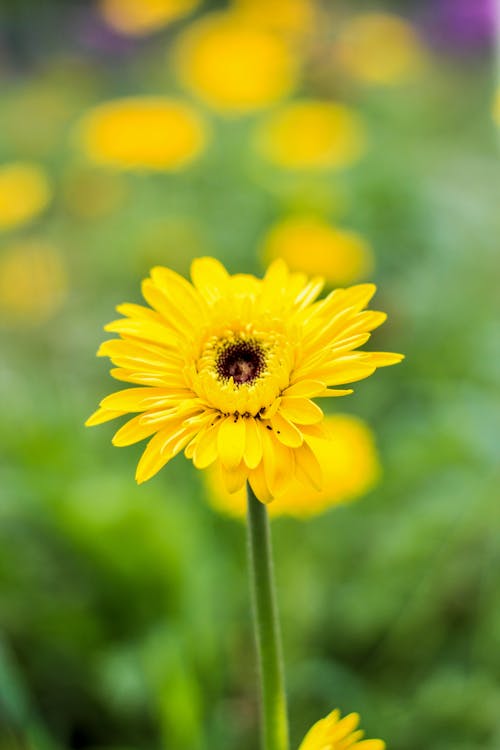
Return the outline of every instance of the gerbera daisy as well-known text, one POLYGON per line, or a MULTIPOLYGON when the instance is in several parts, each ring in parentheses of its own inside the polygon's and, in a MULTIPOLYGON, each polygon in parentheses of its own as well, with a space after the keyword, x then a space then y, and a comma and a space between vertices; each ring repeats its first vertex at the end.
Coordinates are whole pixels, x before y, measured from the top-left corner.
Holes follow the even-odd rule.
POLYGON ((360 719, 358 713, 352 713, 341 719, 339 710, 335 710, 326 717, 317 722, 309 731, 300 746, 299 750, 385 750, 386 744, 380 739, 363 740, 364 732, 357 729, 360 719))
POLYGON ((112 377, 136 385, 106 397, 86 424, 91 426, 134 412, 138 413, 114 434, 113 444, 124 447, 150 437, 137 468, 136 479, 140 484, 153 476, 180 450, 201 470, 219 459, 228 491, 237 491, 248 480, 257 497, 265 503, 283 491, 291 477, 320 488, 321 470, 309 439, 322 434, 323 412, 313 399, 351 394, 353 389, 331 388, 367 378, 378 367, 399 363, 403 355, 381 352, 357 351, 370 337, 370 332, 385 321, 386 313, 363 310, 375 291, 375 285, 365 284, 336 290, 318 302, 323 280, 289 272, 283 260, 274 261, 262 280, 246 274, 229 275, 221 263, 211 257, 194 260, 191 270, 192 284, 168 268, 156 267, 142 285, 142 293, 150 307, 133 304, 119 305, 117 309, 124 317, 107 325, 104 329, 120 336, 102 344, 97 355, 109 356, 115 366, 112 377))

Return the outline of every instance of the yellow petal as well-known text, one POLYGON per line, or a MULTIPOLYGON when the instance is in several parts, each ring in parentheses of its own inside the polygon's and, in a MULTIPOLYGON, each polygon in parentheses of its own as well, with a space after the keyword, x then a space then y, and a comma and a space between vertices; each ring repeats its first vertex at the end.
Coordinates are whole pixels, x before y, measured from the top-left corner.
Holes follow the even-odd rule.
POLYGON ((249 482, 252 489, 257 498, 262 502, 267 504, 273 500, 273 496, 267 484, 264 471, 263 463, 261 462, 259 466, 250 473, 249 478, 249 482))
POLYGON ((145 482, 157 473, 168 461, 170 457, 168 452, 163 453, 163 449, 167 446, 172 434, 171 429, 167 428, 157 433, 149 442, 139 461, 136 471, 136 480, 138 484, 145 482))
POLYGON ((293 397, 302 397, 311 398, 325 390, 325 384, 321 382, 306 379, 297 382, 287 388, 283 393, 284 396, 293 397))
POLYGON ((396 353, 384 352, 366 352, 368 362, 375 365, 377 368, 396 364, 400 362, 404 359, 404 355, 396 353))
POLYGON ((203 299, 190 283, 185 278, 168 268, 160 266, 155 266, 150 273, 151 277, 156 286, 181 310, 191 310, 195 309, 197 313, 201 314, 207 309, 203 299))
POLYGON ((85 426, 93 426, 98 425, 122 416, 128 412, 124 411, 121 411, 105 409, 100 407, 85 421, 85 426))
POLYGON ((299 447, 303 441, 303 435, 297 427, 282 415, 282 413, 277 413, 270 421, 277 439, 278 440, 285 445, 294 448, 299 447))
POLYGON ((244 485, 248 475, 248 469, 242 462, 240 466, 232 470, 229 470, 221 466, 221 472, 224 484, 229 493, 233 493, 241 490, 244 485))
POLYGON ((166 406, 174 406, 182 401, 194 397, 191 391, 173 391, 167 388, 160 388, 140 387, 138 388, 129 388, 109 395, 102 400, 100 406, 107 409, 120 409, 126 412, 137 412, 160 408, 166 406))
POLYGON ((138 320, 122 318, 106 325, 103 330, 133 337, 174 348, 178 348, 179 342, 179 334, 162 324, 143 320, 138 320))
POLYGON ((320 423, 312 425, 301 425, 300 430, 303 436, 308 436, 318 438, 323 440, 326 439, 331 439, 331 435, 330 431, 327 426, 327 423, 323 422, 324 423, 320 423))
POLYGON ((118 365, 120 363, 115 360, 121 360, 126 359, 131 361, 130 367, 137 370, 148 369, 155 369, 175 374, 180 378, 182 374, 182 368, 183 360, 175 353, 160 346, 156 346, 150 342, 126 339, 118 339, 114 338, 106 341, 102 343, 97 352, 97 356, 107 356, 118 365))
POLYGON ((155 322, 159 322, 160 318, 156 312, 142 305, 131 303, 123 303, 116 306, 116 310, 122 315, 129 318, 136 318, 150 320, 155 322))
POLYGON ((322 471, 319 463, 314 453, 308 444, 305 441, 300 448, 295 449, 296 473, 297 478, 303 483, 308 484, 312 484, 319 492, 322 488, 322 471))
POLYGON ((187 429, 183 426, 178 427, 174 432, 174 425, 169 425, 169 427, 165 428, 156 434, 149 442, 138 464, 136 472, 136 482, 140 484, 146 481, 156 474, 167 463, 186 445, 196 432, 194 429, 187 429))
POLYGON ((131 445, 142 440, 158 431, 159 426, 155 424, 151 425, 143 422, 143 415, 141 414, 128 421, 116 432, 112 439, 113 445, 120 447, 131 445))
POLYGON ((229 275, 224 267, 219 261, 214 258, 208 257, 203 257, 194 260, 191 265, 191 277, 194 285, 205 300, 210 303, 215 301, 223 296, 228 284, 229 279, 229 275))
POLYGON ((353 389, 335 389, 325 388, 325 390, 317 395, 318 398, 331 397, 329 398, 336 397, 340 397, 352 394, 354 392, 353 389))
POLYGON ((377 288, 375 284, 369 283, 365 283, 352 286, 346 289, 343 301, 346 307, 355 307, 359 310, 363 309, 373 297, 377 288))
POLYGON ((194 457, 193 456, 197 441, 197 437, 195 434, 195 437, 189 442, 184 451, 184 454, 187 459, 190 460, 194 457))
POLYGON ((330 366, 322 368, 318 373, 324 378, 328 385, 341 385, 347 383, 352 383, 369 377, 375 370, 377 366, 362 362, 345 363, 343 362, 333 362, 330 366))
POLYGON ((321 292, 324 286, 324 281, 320 276, 311 280, 300 292, 295 299, 295 303, 299 309, 303 309, 313 302, 321 292))
POLYGON ((355 746, 355 750, 386 750, 386 744, 384 741, 377 739, 372 739, 370 740, 364 740, 360 742, 355 746))
POLYGON ((343 739, 353 732, 358 727, 360 720, 359 714, 355 713, 350 713, 343 718, 338 722, 335 725, 332 729, 328 731, 327 736, 328 740, 336 742, 343 739))
POLYGON ((371 335, 370 333, 363 333, 345 337, 343 331, 333 345, 332 353, 336 356, 340 353, 356 349, 362 346, 370 339, 371 335))
POLYGON ((196 444, 193 455, 193 462, 196 468, 203 469, 211 465, 216 460, 218 456, 217 441, 219 429, 221 422, 217 421, 215 424, 202 431, 196 444))
POLYGON ((218 433, 217 440, 217 444, 221 462, 224 468, 231 471, 236 469, 240 464, 243 457, 245 446, 246 427, 244 418, 231 416, 224 419, 221 423, 218 433))
POLYGON ((262 418, 265 420, 270 420, 277 412, 280 406, 281 402, 281 398, 276 398, 273 402, 262 414, 262 418))
POLYGON ((143 372, 131 371, 124 368, 111 368, 110 375, 114 378, 122 382, 126 382, 134 384, 155 387, 170 387, 176 390, 179 388, 179 382, 174 379, 170 376, 160 376, 157 371, 151 372, 143 372))
POLYGON ((256 421, 252 416, 246 420, 246 434, 245 441, 244 460, 248 468, 255 469, 260 463, 262 459, 262 442, 260 429, 256 421))
POLYGON ((268 288, 275 293, 280 292, 285 288, 286 288, 289 274, 287 266, 284 260, 279 257, 270 264, 265 274, 263 281, 266 288, 268 288))
POLYGON ((384 323, 387 318, 387 314, 383 312, 368 310, 360 313, 352 318, 352 322, 348 323, 345 328, 341 333, 342 336, 353 335, 360 333, 372 331, 384 323))
POLYGON ((153 309, 158 311, 168 326, 174 328, 183 335, 192 335, 194 328, 193 322, 183 315, 182 308, 180 309, 168 299, 162 291, 149 279, 145 279, 141 284, 142 294, 148 303, 153 309))
POLYGON ((295 471, 295 453, 293 449, 278 441, 275 436, 271 436, 271 441, 273 445, 274 459, 273 463, 274 471, 271 481, 269 483, 270 489, 275 497, 282 496, 293 478, 295 471))
POLYGON ((276 469, 276 452, 274 442, 271 437, 271 433, 272 429, 270 424, 265 425, 261 422, 259 422, 263 452, 262 463, 264 470, 265 481, 274 497, 275 494, 274 489, 274 481, 276 469))
POLYGON ((296 424, 313 424, 321 421, 325 417, 320 407, 313 402, 305 398, 283 397, 281 402, 280 411, 283 417, 296 424))

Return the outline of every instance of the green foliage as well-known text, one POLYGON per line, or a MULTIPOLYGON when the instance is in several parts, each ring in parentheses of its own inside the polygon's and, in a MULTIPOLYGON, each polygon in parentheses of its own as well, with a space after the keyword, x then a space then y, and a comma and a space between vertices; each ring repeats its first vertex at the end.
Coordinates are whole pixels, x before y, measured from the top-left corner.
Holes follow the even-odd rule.
POLYGON ((364 233, 375 246, 379 307, 389 310, 389 322, 376 338, 377 348, 406 352, 405 363, 357 386, 355 394, 334 407, 364 416, 377 433, 384 469, 383 483, 365 499, 308 522, 281 520, 273 524, 294 744, 308 726, 334 707, 361 712, 367 736, 384 737, 392 750, 496 750, 500 745, 500 593, 498 427, 498 365, 493 353, 495 302, 499 283, 495 241, 500 231, 493 160, 494 134, 486 125, 490 105, 480 64, 465 78, 438 60, 416 89, 350 95, 367 122, 372 146, 368 157, 346 175, 315 178, 286 177, 257 162, 248 144, 255 118, 222 122, 213 117, 214 143, 200 161, 182 175, 124 176, 124 200, 114 211, 91 219, 73 214, 64 195, 69 169, 81 168, 70 141, 75 117, 93 102, 124 93, 147 92, 158 84, 163 49, 151 42, 112 66, 81 52, 69 67, 55 55, 8 80, 3 107, 11 113, 21 97, 47 91, 67 103, 54 144, 27 124, 17 143, 0 134, 0 160, 35 159, 47 168, 56 194, 50 210, 34 223, 0 238, 0 255, 15 238, 47 238, 61 250, 68 269, 69 291, 66 303, 50 320, 26 326, 4 323, 0 380, 2 396, 0 487, 0 750, 194 750, 255 748, 257 720, 255 663, 251 630, 243 525, 215 515, 205 504, 200 475, 179 457, 147 485, 136 487, 132 472, 141 447, 116 450, 110 444, 112 426, 87 432, 82 423, 108 388, 106 366, 93 356, 116 302, 139 301, 138 282, 153 264, 166 264, 186 274, 192 256, 214 253, 233 271, 261 272, 257 248, 271 222, 291 209, 317 207, 330 218, 364 233))

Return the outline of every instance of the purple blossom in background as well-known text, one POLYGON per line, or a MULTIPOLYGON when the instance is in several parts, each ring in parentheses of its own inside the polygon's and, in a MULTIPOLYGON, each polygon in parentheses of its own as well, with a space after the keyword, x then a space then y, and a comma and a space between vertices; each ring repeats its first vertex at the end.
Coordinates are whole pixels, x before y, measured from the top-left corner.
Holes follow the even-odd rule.
POLYGON ((71 24, 73 28, 73 35, 77 38, 80 45, 88 51, 110 57, 127 55, 135 51, 138 45, 137 41, 121 35, 106 24, 94 9, 82 9, 78 8, 71 20, 71 24))
POLYGON ((433 0, 421 16, 421 24, 430 42, 450 51, 467 54, 490 48, 493 44, 495 33, 495 0, 433 0))

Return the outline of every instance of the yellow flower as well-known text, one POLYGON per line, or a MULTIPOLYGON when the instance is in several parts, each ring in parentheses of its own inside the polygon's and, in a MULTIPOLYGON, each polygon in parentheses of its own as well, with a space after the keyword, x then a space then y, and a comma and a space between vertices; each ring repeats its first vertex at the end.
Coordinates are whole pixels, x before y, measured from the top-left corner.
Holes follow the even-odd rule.
MULTIPOLYGON (((376 483, 380 474, 380 467, 372 432, 362 420, 353 416, 338 414, 325 417, 324 426, 328 435, 327 439, 309 436, 308 441, 320 464, 323 474, 323 485, 320 491, 311 486, 305 487, 296 479, 292 480, 283 493, 275 497, 270 507, 270 514, 275 517, 285 515, 303 518, 320 514, 332 506, 352 500, 368 492, 376 483)), ((222 477, 220 463, 216 462, 206 474, 209 501, 215 509, 236 517, 244 517, 246 512, 246 493, 244 488, 233 494, 226 491, 222 477)))
POLYGON ((44 172, 38 165, 26 162, 14 162, 0 166, 0 230, 14 228, 26 223, 41 213, 47 206, 51 198, 51 192, 47 178, 44 172))
POLYGON ((244 15, 249 21, 277 31, 299 36, 313 32, 315 21, 315 8, 311 0, 274 0, 270 2, 266 0, 235 0, 233 7, 244 15))
POLYGON ((178 74, 183 84, 214 109, 227 113, 245 113, 271 104, 288 94, 295 84, 297 75, 295 58, 286 42, 279 36, 264 27, 245 23, 243 15, 218 13, 209 15, 191 25, 179 38, 175 58, 178 74))
POLYGON ((101 13, 107 23, 121 34, 132 36, 143 36, 163 27, 171 22, 188 14, 200 4, 200 0, 100 0, 99 4, 101 13))
POLYGON ((67 276, 63 259, 57 249, 45 242, 34 240, 23 240, 12 244, 5 249, 0 256, 0 313, 3 319, 11 323, 27 325, 36 325, 49 319, 59 309, 67 294, 67 276))
POLYGON ((341 719, 338 709, 319 721, 310 729, 298 750, 385 750, 386 743, 379 739, 369 740, 363 740, 364 732, 357 729, 360 719, 358 713, 351 713, 341 719))
POLYGON ((354 231, 335 228, 319 217, 305 216, 293 216, 281 220, 270 229, 263 243, 263 254, 267 262, 282 257, 293 271, 301 271, 310 275, 322 275, 330 285, 348 284, 366 277, 372 272, 374 264, 373 252, 366 240, 354 231))
POLYGON ((207 137, 206 129, 198 114, 184 102, 164 97, 145 96, 119 99, 98 105, 87 113, 80 124, 77 135, 81 147, 89 160, 97 164, 127 170, 175 171, 189 164, 204 148, 207 137))
POLYGON ((367 84, 376 85, 390 85, 402 83, 413 77, 421 70, 424 59, 424 52, 416 31, 407 21, 395 15, 380 13, 369 13, 352 18, 342 29, 334 51, 335 58, 351 76, 367 84))
POLYGON ((152 436, 139 462, 136 475, 139 484, 149 479, 183 448, 198 469, 207 468, 219 458, 227 490, 238 491, 248 479, 258 499, 266 502, 282 492, 294 475, 298 480, 320 488, 322 482, 320 464, 310 444, 310 438, 322 435, 323 412, 312 398, 344 396, 353 390, 329 388, 367 378, 378 367, 394 364, 403 359, 399 354, 356 351, 386 318, 384 313, 363 310, 375 291, 375 285, 367 284, 336 290, 320 302, 316 301, 322 287, 321 279, 308 280, 305 275, 290 273, 282 260, 272 264, 262 280, 243 274, 229 275, 223 266, 212 257, 193 260, 191 271, 193 285, 169 269, 157 266, 143 283, 142 292, 150 308, 126 303, 116 308, 124 317, 107 325, 106 330, 121 337, 104 342, 97 354, 109 356, 116 367, 110 374, 136 386, 107 396, 86 424, 98 424, 132 412, 139 413, 114 434, 114 445, 126 446, 152 436))
POLYGON ((273 113, 260 125, 256 135, 256 147, 267 159, 281 167, 292 169, 329 169, 346 167, 357 161, 365 150, 365 131, 362 121, 354 111, 342 104, 331 102, 312 100, 293 101, 273 113))

